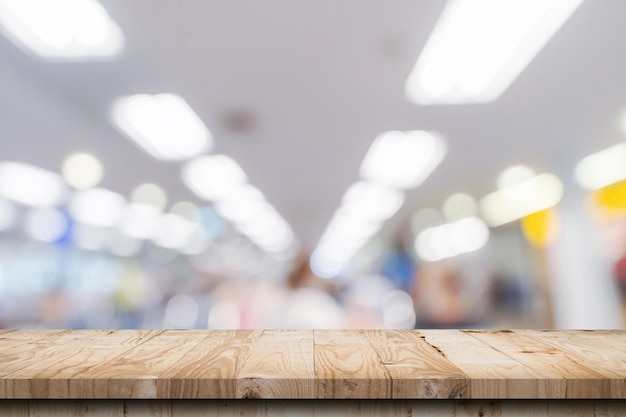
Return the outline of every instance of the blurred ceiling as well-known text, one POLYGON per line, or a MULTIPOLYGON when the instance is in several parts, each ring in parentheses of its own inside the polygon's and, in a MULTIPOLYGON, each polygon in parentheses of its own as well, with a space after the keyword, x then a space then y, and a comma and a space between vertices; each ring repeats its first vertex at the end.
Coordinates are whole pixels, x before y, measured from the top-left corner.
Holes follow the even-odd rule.
POLYGON ((493 190, 497 174, 510 164, 521 163, 559 175, 567 187, 572 180, 574 164, 588 154, 624 140, 623 118, 626 107, 626 55, 624 51, 626 2, 617 0, 585 1, 507 91, 493 103, 445 106, 417 106, 405 99, 404 82, 443 7, 443 1, 296 1, 292 0, 250 1, 189 0, 184 2, 111 0, 101 2, 125 33, 126 47, 121 58, 106 62, 48 63, 15 47, 6 38, 0 37, 0 160, 20 160, 58 171, 65 155, 80 150, 92 152, 102 160, 106 172, 102 186, 128 195, 137 184, 148 181, 164 186, 172 203, 182 199, 200 202, 180 181, 180 163, 157 161, 140 150, 111 125, 108 111, 113 100, 122 94, 171 92, 182 95, 215 135, 213 152, 233 156, 310 249, 315 245, 347 187, 358 179, 358 167, 373 139, 382 131, 422 129, 438 131, 448 140, 448 155, 423 186, 409 192, 403 209, 393 222, 403 221, 418 208, 440 205, 450 193, 464 191, 479 197, 493 190))

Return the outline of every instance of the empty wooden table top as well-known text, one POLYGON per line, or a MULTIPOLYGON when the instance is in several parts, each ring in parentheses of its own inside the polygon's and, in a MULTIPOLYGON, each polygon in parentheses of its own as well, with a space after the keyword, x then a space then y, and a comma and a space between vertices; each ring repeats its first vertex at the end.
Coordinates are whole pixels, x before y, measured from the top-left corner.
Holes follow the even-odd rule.
POLYGON ((276 399, 338 399, 353 398, 376 399, 424 399, 443 398, 466 399, 505 399, 518 398, 541 399, 626 399, 626 331, 439 330, 20 330, 0 330, 0 399, 42 399, 57 398, 76 399, 111 398, 180 399, 226 399, 249 398, 276 399))

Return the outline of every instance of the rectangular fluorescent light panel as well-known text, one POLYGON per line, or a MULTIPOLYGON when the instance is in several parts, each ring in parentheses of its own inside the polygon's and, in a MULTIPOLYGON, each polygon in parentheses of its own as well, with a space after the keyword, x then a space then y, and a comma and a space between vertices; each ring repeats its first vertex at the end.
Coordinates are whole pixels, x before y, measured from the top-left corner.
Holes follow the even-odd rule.
POLYGON ((578 163, 575 170, 575 175, 577 180, 580 185, 589 190, 596 190, 626 179, 626 143, 622 143, 593 154, 585 158, 578 163))
POLYGON ((18 162, 0 162, 0 196, 4 197, 22 204, 35 207, 48 207, 61 205, 65 202, 68 192, 67 186, 60 175, 55 173, 29 164, 18 162))
POLYGON ((114 104, 112 110, 113 121, 127 136, 153 157, 163 160, 182 160, 194 157, 210 149, 213 142, 212 135, 199 117, 180 96, 172 94, 159 94, 155 95, 139 94, 118 99, 114 104))
POLYGON ((360 174, 362 178, 390 187, 403 189, 416 187, 424 181, 442 160, 446 152, 445 142, 439 137, 429 132, 421 131, 400 132, 395 131, 380 134, 373 142, 360 167, 360 174))
POLYGON ((563 195, 563 186, 560 180, 554 175, 547 173, 543 173, 514 185, 499 190, 491 193, 482 198, 480 202, 480 206, 482 218, 492 227, 499 226, 517 220, 534 213, 554 206, 559 203, 563 195))
POLYGON ((405 89, 408 98, 418 104, 452 104, 493 101, 502 94, 564 23, 583 0, 455 0, 449 1, 406 82, 405 89))
POLYGON ((0 0, 0 25, 5 35, 17 45, 46 59, 78 61, 93 58, 110 58, 120 54, 124 44, 124 38, 121 30, 108 14, 101 4, 94 0, 0 0))

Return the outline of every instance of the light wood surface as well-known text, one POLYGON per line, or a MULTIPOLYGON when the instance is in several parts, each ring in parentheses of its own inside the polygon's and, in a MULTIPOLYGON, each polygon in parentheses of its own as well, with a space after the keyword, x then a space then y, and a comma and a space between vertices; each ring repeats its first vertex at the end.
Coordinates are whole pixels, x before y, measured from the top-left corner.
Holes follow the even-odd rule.
MULTIPOLYGON (((615 399, 626 399, 626 332, 622 331, 438 330, 204 330, 14 330, 0 332, 0 398, 34 400, 57 399, 95 400, 100 399, 355 399, 615 399)), ((277 403, 272 410, 273 415, 286 415, 285 407, 300 407, 289 403, 277 403)), ((173 402, 169 409, 200 407, 197 403, 173 402)), ((538 405, 530 408, 529 415, 536 415, 538 405)), ((474 415, 472 403, 467 403, 469 415, 474 415)), ((163 411, 157 408, 152 414, 161 415, 163 411)), ((485 408, 482 413, 486 416, 492 412, 485 408)))

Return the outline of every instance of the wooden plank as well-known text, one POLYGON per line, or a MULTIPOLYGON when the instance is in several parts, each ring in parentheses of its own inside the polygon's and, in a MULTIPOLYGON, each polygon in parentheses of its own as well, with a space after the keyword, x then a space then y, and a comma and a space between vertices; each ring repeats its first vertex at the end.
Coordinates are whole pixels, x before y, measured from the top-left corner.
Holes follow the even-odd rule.
POLYGON ((362 331, 356 330, 335 331, 331 330, 314 330, 315 374, 317 382, 317 397, 322 399, 331 398, 341 399, 352 398, 392 398, 392 384, 390 375, 380 360, 369 341, 362 331))
POLYGON ((236 398, 236 382, 239 371, 244 364, 254 345, 264 331, 258 330, 211 330, 209 334, 162 373, 157 383, 157 393, 159 398, 208 398, 221 399, 236 398))
POLYGON ((73 398, 72 378, 79 378, 90 370, 100 366, 155 336, 162 331, 151 331, 121 330, 117 331, 97 332, 91 336, 87 333, 80 333, 83 337, 62 337, 47 341, 42 341, 42 350, 29 351, 26 356, 30 357, 29 362, 19 361, 20 369, 0 380, 0 394, 5 398, 73 398), (40 366, 43 361, 45 367, 40 366))
POLYGON ((408 416, 418 416, 441 417, 455 417, 455 405, 456 401, 452 400, 411 400, 408 402, 410 413, 407 413, 408 416))
POLYGON ((575 400, 555 400, 548 402, 548 417, 595 417, 595 401, 575 400))
POLYGON ((171 417, 171 400, 126 400, 123 404, 123 416, 152 417, 171 417))
POLYGON ((536 373, 518 361, 496 350, 492 347, 473 337, 460 331, 442 330, 419 330, 428 343, 438 348, 445 354, 447 358, 466 374, 470 381, 468 398, 477 399, 518 398, 547 398, 547 393, 546 381, 541 378, 542 374, 536 373))
POLYGON ((278 399, 307 398, 316 398, 316 388, 314 364, 313 330, 266 330, 256 342, 243 366, 237 375, 236 389, 238 398, 274 398, 278 399))
POLYGON ((515 332, 553 346, 557 349, 565 351, 577 356, 586 363, 589 363, 596 367, 600 367, 621 377, 626 378, 626 339, 620 340, 605 333, 592 333, 595 337, 588 337, 590 332, 572 331, 562 332, 530 330, 516 330, 515 332))
POLYGON ((422 338, 417 331, 405 330, 363 330, 393 381, 392 398, 467 398, 469 393, 469 378, 457 366, 448 360, 442 352, 422 338))
POLYGON ((157 379, 175 363, 181 359, 185 354, 207 337, 207 331, 182 330, 167 330, 144 342, 135 346, 121 355, 99 366, 86 370, 70 380, 69 393, 74 398, 107 398, 140 399, 157 398, 157 379))
POLYGON ((195 417, 218 416, 218 403, 214 400, 171 400, 171 417, 195 417))
POLYGON ((314 415, 315 400, 269 400, 266 402, 267 406, 266 413, 267 417, 291 417, 295 416, 302 417, 313 417, 314 415))
POLYGON ((501 405, 501 401, 475 400, 467 400, 463 401, 455 401, 455 417, 474 417, 478 416, 483 417, 502 417, 501 405))
POLYGON ((71 401, 61 400, 57 401, 39 400, 29 400, 29 417, 80 417, 79 405, 79 401, 71 401))
POLYGON ((464 332, 476 338, 525 365, 546 380, 546 398, 610 398, 614 396, 618 398, 623 398, 623 379, 616 379, 616 375, 586 363, 581 366, 579 358, 533 339, 510 331, 468 331, 464 332))
POLYGON ((24 417, 28 417, 29 413, 29 407, 28 400, 0 400, 0 416, 24 417))
POLYGON ((234 400, 232 401, 223 401, 218 406, 218 417, 266 417, 266 401, 247 400, 243 401, 239 400, 234 400))
MULTIPOLYGON (((125 417, 124 412, 124 404, 123 400, 63 400, 66 401, 77 401, 79 405, 79 417, 125 417)), ((56 399, 51 401, 57 401, 56 399)))
POLYGON ((502 400, 502 417, 548 417, 548 400, 502 400))

